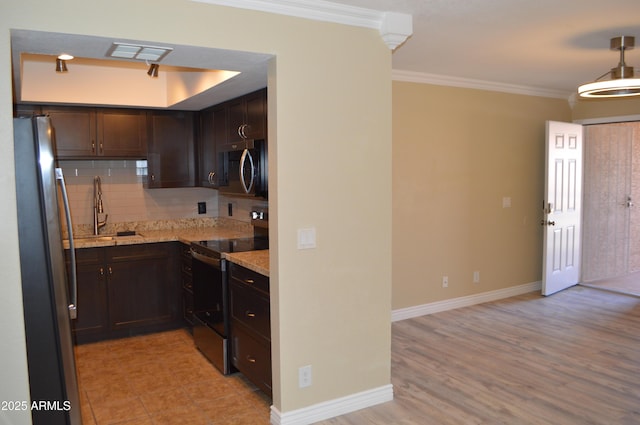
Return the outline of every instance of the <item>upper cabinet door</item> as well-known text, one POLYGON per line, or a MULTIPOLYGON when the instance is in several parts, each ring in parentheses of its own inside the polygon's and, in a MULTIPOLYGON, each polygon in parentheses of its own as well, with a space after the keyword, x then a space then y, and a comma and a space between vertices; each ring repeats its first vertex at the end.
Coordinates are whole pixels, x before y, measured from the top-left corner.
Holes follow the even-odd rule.
POLYGON ((149 127, 149 143, 147 159, 148 165, 148 174, 146 186, 150 188, 187 187, 194 187, 196 180, 194 126, 194 116, 193 112, 173 111, 155 111, 150 114, 149 127))
POLYGON ((262 140, 267 138, 267 105, 266 88, 250 94, 245 97, 246 107, 246 119, 245 136, 249 139, 262 140))
POLYGON ((53 108, 43 107, 43 113, 48 114, 51 120, 56 149, 55 150, 57 158, 71 158, 92 157, 97 155, 96 124, 96 114, 94 109, 90 108, 58 107, 53 108))
POLYGON ((233 149, 241 148, 244 139, 252 139, 257 140, 266 139, 267 117, 266 94, 266 88, 238 98, 229 101, 224 104, 227 111, 227 136, 223 144, 236 145, 233 149))
POLYGON ((214 107, 200 112, 200 118, 198 159, 199 163, 199 185, 203 187, 209 187, 216 188, 225 184, 225 165, 223 159, 223 155, 219 154, 216 147, 216 141, 225 139, 227 128, 227 110, 223 107, 214 107))
POLYGON ((147 137, 146 132, 146 112, 142 110, 102 109, 75 107, 43 107, 43 113, 50 115, 56 143, 56 158, 93 159, 101 157, 110 158, 146 158, 147 137))
POLYGON ((97 148, 98 156, 113 157, 142 158, 146 157, 147 145, 146 116, 146 112, 142 110, 136 110, 104 109, 97 112, 97 126, 98 144, 97 148))

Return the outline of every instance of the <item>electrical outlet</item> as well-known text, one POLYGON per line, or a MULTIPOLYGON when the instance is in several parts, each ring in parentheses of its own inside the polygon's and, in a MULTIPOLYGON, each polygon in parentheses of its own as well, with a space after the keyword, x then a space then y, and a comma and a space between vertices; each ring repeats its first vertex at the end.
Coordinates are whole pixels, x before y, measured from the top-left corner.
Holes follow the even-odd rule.
POLYGON ((448 288, 448 276, 443 276, 442 279, 442 287, 444 288, 448 288))
POLYGON ((478 271, 474 271, 473 274, 473 283, 479 283, 480 281, 480 272, 478 271))
POLYGON ((303 388, 311 386, 312 382, 312 369, 311 365, 307 365, 299 368, 299 388, 303 388))
POLYGON ((197 205, 198 210, 198 214, 205 214, 206 212, 206 202, 198 202, 197 205))

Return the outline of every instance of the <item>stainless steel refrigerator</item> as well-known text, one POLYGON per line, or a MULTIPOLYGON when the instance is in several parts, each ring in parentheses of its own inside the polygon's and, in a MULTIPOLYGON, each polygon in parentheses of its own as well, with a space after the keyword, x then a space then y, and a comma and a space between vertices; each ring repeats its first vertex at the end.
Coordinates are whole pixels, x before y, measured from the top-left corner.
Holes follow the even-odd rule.
MULTIPOLYGON (((68 268, 63 247, 60 216, 66 221, 67 228, 72 232, 71 220, 62 171, 55 166, 52 130, 49 118, 44 115, 30 118, 14 118, 15 168, 20 255, 23 298, 32 419, 34 425, 81 424, 80 405, 71 328, 71 320, 75 319, 77 288, 75 278, 75 256, 71 254, 68 268), (59 210, 59 198, 65 207, 59 210)), ((70 253, 74 254, 72 233, 70 233, 71 248, 70 253)))

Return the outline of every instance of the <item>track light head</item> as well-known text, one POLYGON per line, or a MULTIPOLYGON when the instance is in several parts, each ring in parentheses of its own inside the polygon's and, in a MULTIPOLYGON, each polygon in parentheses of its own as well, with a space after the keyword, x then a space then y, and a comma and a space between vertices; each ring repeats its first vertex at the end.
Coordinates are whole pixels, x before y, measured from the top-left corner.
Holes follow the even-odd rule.
POLYGON ((148 71, 147 70, 147 75, 148 75, 153 78, 157 78, 158 77, 158 73, 159 65, 154 63, 152 64, 151 64, 148 71))
POLYGON ((61 59, 57 58, 59 59, 56 59, 56 69, 55 67, 56 72, 61 73, 69 72, 68 71, 66 64, 66 60, 61 59))

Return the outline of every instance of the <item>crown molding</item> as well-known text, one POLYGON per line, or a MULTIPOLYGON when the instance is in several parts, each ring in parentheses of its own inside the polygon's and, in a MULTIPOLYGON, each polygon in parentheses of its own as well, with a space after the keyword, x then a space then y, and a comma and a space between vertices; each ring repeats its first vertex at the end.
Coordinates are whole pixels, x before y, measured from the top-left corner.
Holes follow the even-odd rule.
POLYGON ((490 81, 471 79, 441 75, 398 70, 392 70, 392 79, 396 81, 411 82, 444 86, 458 87, 525 95, 564 99, 569 100, 571 93, 564 91, 517 85, 490 81))
POLYGON ((391 50, 399 46, 413 33, 412 15, 393 12, 381 12, 376 10, 340 4, 322 0, 190 0, 196 2, 254 10, 321 21, 368 28, 377 29, 383 40, 391 50))

